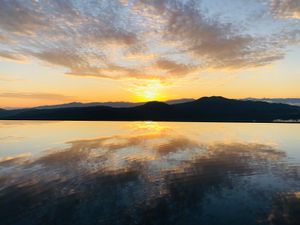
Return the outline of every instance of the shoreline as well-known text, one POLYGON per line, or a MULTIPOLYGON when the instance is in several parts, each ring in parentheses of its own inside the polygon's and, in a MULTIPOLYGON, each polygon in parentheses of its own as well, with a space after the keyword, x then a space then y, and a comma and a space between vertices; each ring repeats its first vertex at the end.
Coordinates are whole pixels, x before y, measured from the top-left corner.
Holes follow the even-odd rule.
POLYGON ((72 119, 68 120, 64 119, 0 119, 0 121, 54 121, 69 122, 67 121, 74 122, 170 122, 189 123, 251 123, 255 124, 255 123, 259 124, 263 123, 280 124, 300 124, 300 121, 241 121, 243 120, 239 121, 238 120, 234 121, 212 120, 207 121, 203 120, 98 120, 90 119, 92 120, 76 119, 72 119))

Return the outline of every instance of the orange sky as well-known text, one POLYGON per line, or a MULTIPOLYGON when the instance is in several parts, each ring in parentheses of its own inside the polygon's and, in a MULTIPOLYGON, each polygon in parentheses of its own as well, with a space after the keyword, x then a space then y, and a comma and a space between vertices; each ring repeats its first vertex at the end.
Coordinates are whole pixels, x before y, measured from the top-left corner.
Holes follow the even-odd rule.
POLYGON ((177 0, 171 1, 119 0, 95 2, 91 1, 84 5, 80 1, 74 0, 63 3, 59 1, 43 2, 25 0, 21 2, 9 1, 1 3, 0 14, 0 107, 28 107, 40 105, 57 104, 76 101, 85 102, 165 100, 183 98, 198 98, 204 96, 220 95, 231 98, 258 97, 279 98, 300 97, 300 73, 299 69, 300 47, 300 3, 284 0, 277 4, 278 0, 252 1, 226 0, 209 1, 177 0))

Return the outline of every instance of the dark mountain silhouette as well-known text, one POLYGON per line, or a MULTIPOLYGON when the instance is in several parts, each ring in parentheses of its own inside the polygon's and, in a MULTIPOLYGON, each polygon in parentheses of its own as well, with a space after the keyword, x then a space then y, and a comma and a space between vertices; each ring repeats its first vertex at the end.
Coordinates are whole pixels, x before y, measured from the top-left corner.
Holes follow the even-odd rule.
MULTIPOLYGON (((142 105, 146 103, 147 102, 94 102, 86 103, 76 102, 73 102, 69 103, 54 105, 49 105, 34 107, 36 109, 46 109, 65 108, 71 108, 97 106, 107 106, 117 108, 128 107, 132 107, 142 105)), ((184 98, 182 99, 177 99, 165 101, 165 103, 170 104, 175 104, 193 101, 196 99, 188 98, 184 98)))
POLYGON ((125 107, 132 107, 140 105, 145 104, 144 102, 140 103, 124 102, 96 102, 86 103, 76 102, 72 102, 70 103, 55 105, 49 105, 34 107, 36 109, 46 109, 65 108, 75 108, 82 107, 101 106, 106 106, 118 108, 125 107))
POLYGON ((38 109, 4 110, 4 112, 0 112, 0 119, 48 120, 113 120, 126 121, 142 120, 165 121, 216 121, 247 122, 251 121, 264 122, 270 122, 276 120, 300 120, 300 107, 288 105, 255 101, 249 101, 228 99, 221 97, 204 97, 197 100, 172 105, 162 102, 149 102, 139 106, 118 108, 106 106, 75 107, 71 108, 38 109))
POLYGON ((12 110, 10 110, 0 109, 0 117, 8 115, 12 115, 10 114, 14 111, 12 110))
POLYGON ((177 104, 182 103, 195 101, 195 99, 191 98, 183 98, 181 99, 177 99, 165 101, 165 103, 172 105, 173 104, 177 104))

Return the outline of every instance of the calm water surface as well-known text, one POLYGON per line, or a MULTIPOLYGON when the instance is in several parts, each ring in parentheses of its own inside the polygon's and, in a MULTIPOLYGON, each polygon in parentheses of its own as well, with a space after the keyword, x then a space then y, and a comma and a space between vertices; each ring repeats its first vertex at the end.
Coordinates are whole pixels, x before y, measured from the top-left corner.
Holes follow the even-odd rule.
POLYGON ((195 123, 117 122, 62 122, 0 121, 0 225, 16 224, 21 225, 69 225, 126 224, 184 225, 203 224, 207 225, 222 224, 250 225, 255 224, 300 224, 300 124, 195 123))

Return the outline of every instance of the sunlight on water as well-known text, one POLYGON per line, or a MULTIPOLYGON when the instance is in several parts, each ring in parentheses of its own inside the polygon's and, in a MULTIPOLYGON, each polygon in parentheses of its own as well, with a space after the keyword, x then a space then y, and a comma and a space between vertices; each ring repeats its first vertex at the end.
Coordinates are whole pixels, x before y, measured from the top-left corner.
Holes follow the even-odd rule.
POLYGON ((300 135, 300 126, 296 124, 185 123, 139 122, 62 122, 0 121, 0 224, 155 224, 296 224, 300 219, 300 135))

